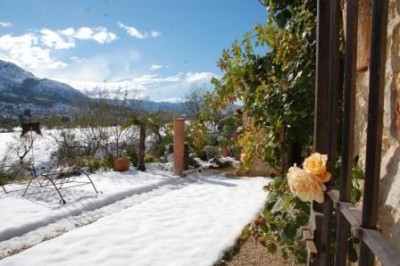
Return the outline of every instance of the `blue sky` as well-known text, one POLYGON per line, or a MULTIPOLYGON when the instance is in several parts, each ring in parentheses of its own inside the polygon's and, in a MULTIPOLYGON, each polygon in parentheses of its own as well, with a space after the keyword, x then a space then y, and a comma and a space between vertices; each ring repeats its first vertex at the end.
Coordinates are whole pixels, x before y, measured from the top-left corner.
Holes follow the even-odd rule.
POLYGON ((229 48, 235 39, 239 39, 257 23, 265 23, 267 12, 258 0, 97 0, 0 0, 0 59, 15 63, 41 78, 49 78, 68 83, 81 90, 91 91, 97 88, 106 88, 111 91, 117 89, 128 90, 130 97, 149 99, 156 101, 181 99, 192 86, 202 86, 208 82, 212 76, 220 77, 222 75, 216 64, 224 48, 229 48))

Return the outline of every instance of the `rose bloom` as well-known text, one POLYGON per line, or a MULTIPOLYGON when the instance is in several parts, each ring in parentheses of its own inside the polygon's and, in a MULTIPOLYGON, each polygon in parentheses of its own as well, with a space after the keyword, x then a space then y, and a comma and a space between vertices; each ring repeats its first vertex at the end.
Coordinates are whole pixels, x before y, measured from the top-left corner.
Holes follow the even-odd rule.
POLYGON ((303 164, 303 167, 305 171, 313 175, 317 178, 319 182, 324 183, 329 181, 332 175, 328 172, 326 170, 327 155, 323 155, 319 153, 314 153, 306 159, 305 160, 303 164))
POLYGON ((241 153, 240 160, 244 165, 248 165, 247 164, 250 158, 249 154, 245 153, 241 153))
POLYGON ((301 199, 303 201, 312 201, 314 200, 320 203, 322 203, 324 199, 323 188, 320 184, 317 179, 314 178, 311 174, 295 165, 289 168, 287 176, 288 182, 289 187, 291 192, 301 199))

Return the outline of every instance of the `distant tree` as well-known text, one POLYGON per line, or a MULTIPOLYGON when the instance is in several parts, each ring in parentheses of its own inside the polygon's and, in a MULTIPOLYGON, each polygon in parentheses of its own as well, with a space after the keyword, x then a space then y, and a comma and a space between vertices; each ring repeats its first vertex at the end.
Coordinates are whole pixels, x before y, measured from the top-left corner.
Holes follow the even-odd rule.
POLYGON ((110 101, 111 113, 112 119, 111 117, 110 133, 113 136, 112 141, 115 142, 115 155, 120 158, 122 152, 126 145, 124 138, 127 134, 128 131, 121 130, 121 124, 125 121, 129 111, 127 104, 127 91, 125 90, 124 92, 120 91, 116 92, 112 100, 110 101))
POLYGON ((142 112, 138 114, 131 114, 124 123, 121 128, 124 130, 125 129, 132 126, 139 126, 139 138, 138 149, 137 156, 138 154, 137 163, 137 169, 140 171, 145 171, 146 169, 144 159, 145 155, 145 151, 146 129, 148 122, 148 115, 144 112, 142 112))
POLYGON ((155 136, 155 146, 163 146, 162 148, 158 147, 158 151, 159 155, 164 152, 165 148, 164 142, 165 138, 168 138, 168 134, 162 134, 162 132, 168 122, 172 120, 169 116, 163 115, 160 113, 152 113, 141 110, 136 109, 136 111, 129 116, 126 121, 122 126, 122 130, 131 126, 139 126, 139 138, 137 154, 138 156, 137 165, 137 169, 141 171, 146 171, 145 165, 146 141, 146 136, 150 133, 155 136))
POLYGON ((126 119, 128 112, 126 104, 126 94, 115 93, 112 97, 109 91, 104 90, 98 92, 98 96, 96 98, 92 98, 89 102, 84 103, 77 107, 78 116, 74 120, 75 124, 80 126, 80 140, 82 144, 83 156, 92 156, 108 154, 113 154, 120 157, 122 149, 126 144, 123 140, 126 133, 120 130, 120 126, 126 119))
POLYGON ((207 111, 208 109, 205 101, 207 93, 210 90, 205 86, 195 86, 190 89, 188 93, 184 96, 185 104, 190 118, 201 121, 203 118, 203 113, 207 111))

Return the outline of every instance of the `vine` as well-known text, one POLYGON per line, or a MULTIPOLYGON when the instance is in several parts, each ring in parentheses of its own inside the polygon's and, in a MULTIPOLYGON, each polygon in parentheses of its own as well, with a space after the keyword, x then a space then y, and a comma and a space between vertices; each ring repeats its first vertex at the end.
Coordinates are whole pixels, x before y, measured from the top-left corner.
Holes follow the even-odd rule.
POLYGON ((256 131, 264 130, 266 137, 256 143, 242 134, 242 141, 244 146, 253 147, 257 143, 257 148, 249 149, 250 155, 267 161, 274 166, 278 165, 282 158, 287 152, 289 143, 299 142, 305 147, 311 143, 313 124, 315 65, 315 26, 316 6, 315 1, 269 1, 261 1, 268 8, 269 17, 265 25, 257 24, 252 31, 245 34, 241 42, 235 41, 230 49, 224 49, 218 65, 225 75, 220 79, 212 79, 215 90, 211 103, 215 109, 220 110, 237 101, 242 102, 244 111, 254 122, 252 126, 256 131))

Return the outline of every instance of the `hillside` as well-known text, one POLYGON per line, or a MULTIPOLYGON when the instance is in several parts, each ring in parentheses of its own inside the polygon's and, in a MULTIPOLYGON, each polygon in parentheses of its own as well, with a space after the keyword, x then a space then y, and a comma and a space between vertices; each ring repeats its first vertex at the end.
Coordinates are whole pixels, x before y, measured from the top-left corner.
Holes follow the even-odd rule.
POLYGON ((38 115, 43 115, 51 113, 62 114, 66 113, 70 105, 77 102, 87 101, 89 98, 83 93, 67 84, 49 79, 40 79, 36 77, 31 73, 12 63, 0 60, 0 112, 3 117, 8 117, 12 118, 28 109, 38 115))
MULTIPOLYGON (((12 63, 0 60, 0 116, 4 119, 16 119, 28 109, 34 116, 61 115, 68 115, 71 107, 78 103, 89 101, 90 99, 87 95, 67 84, 46 78, 44 79, 37 78, 35 75, 12 63)), ((148 111, 170 111, 185 114, 185 103, 156 102, 140 100, 129 100, 129 104, 132 108, 139 107, 148 111)))

